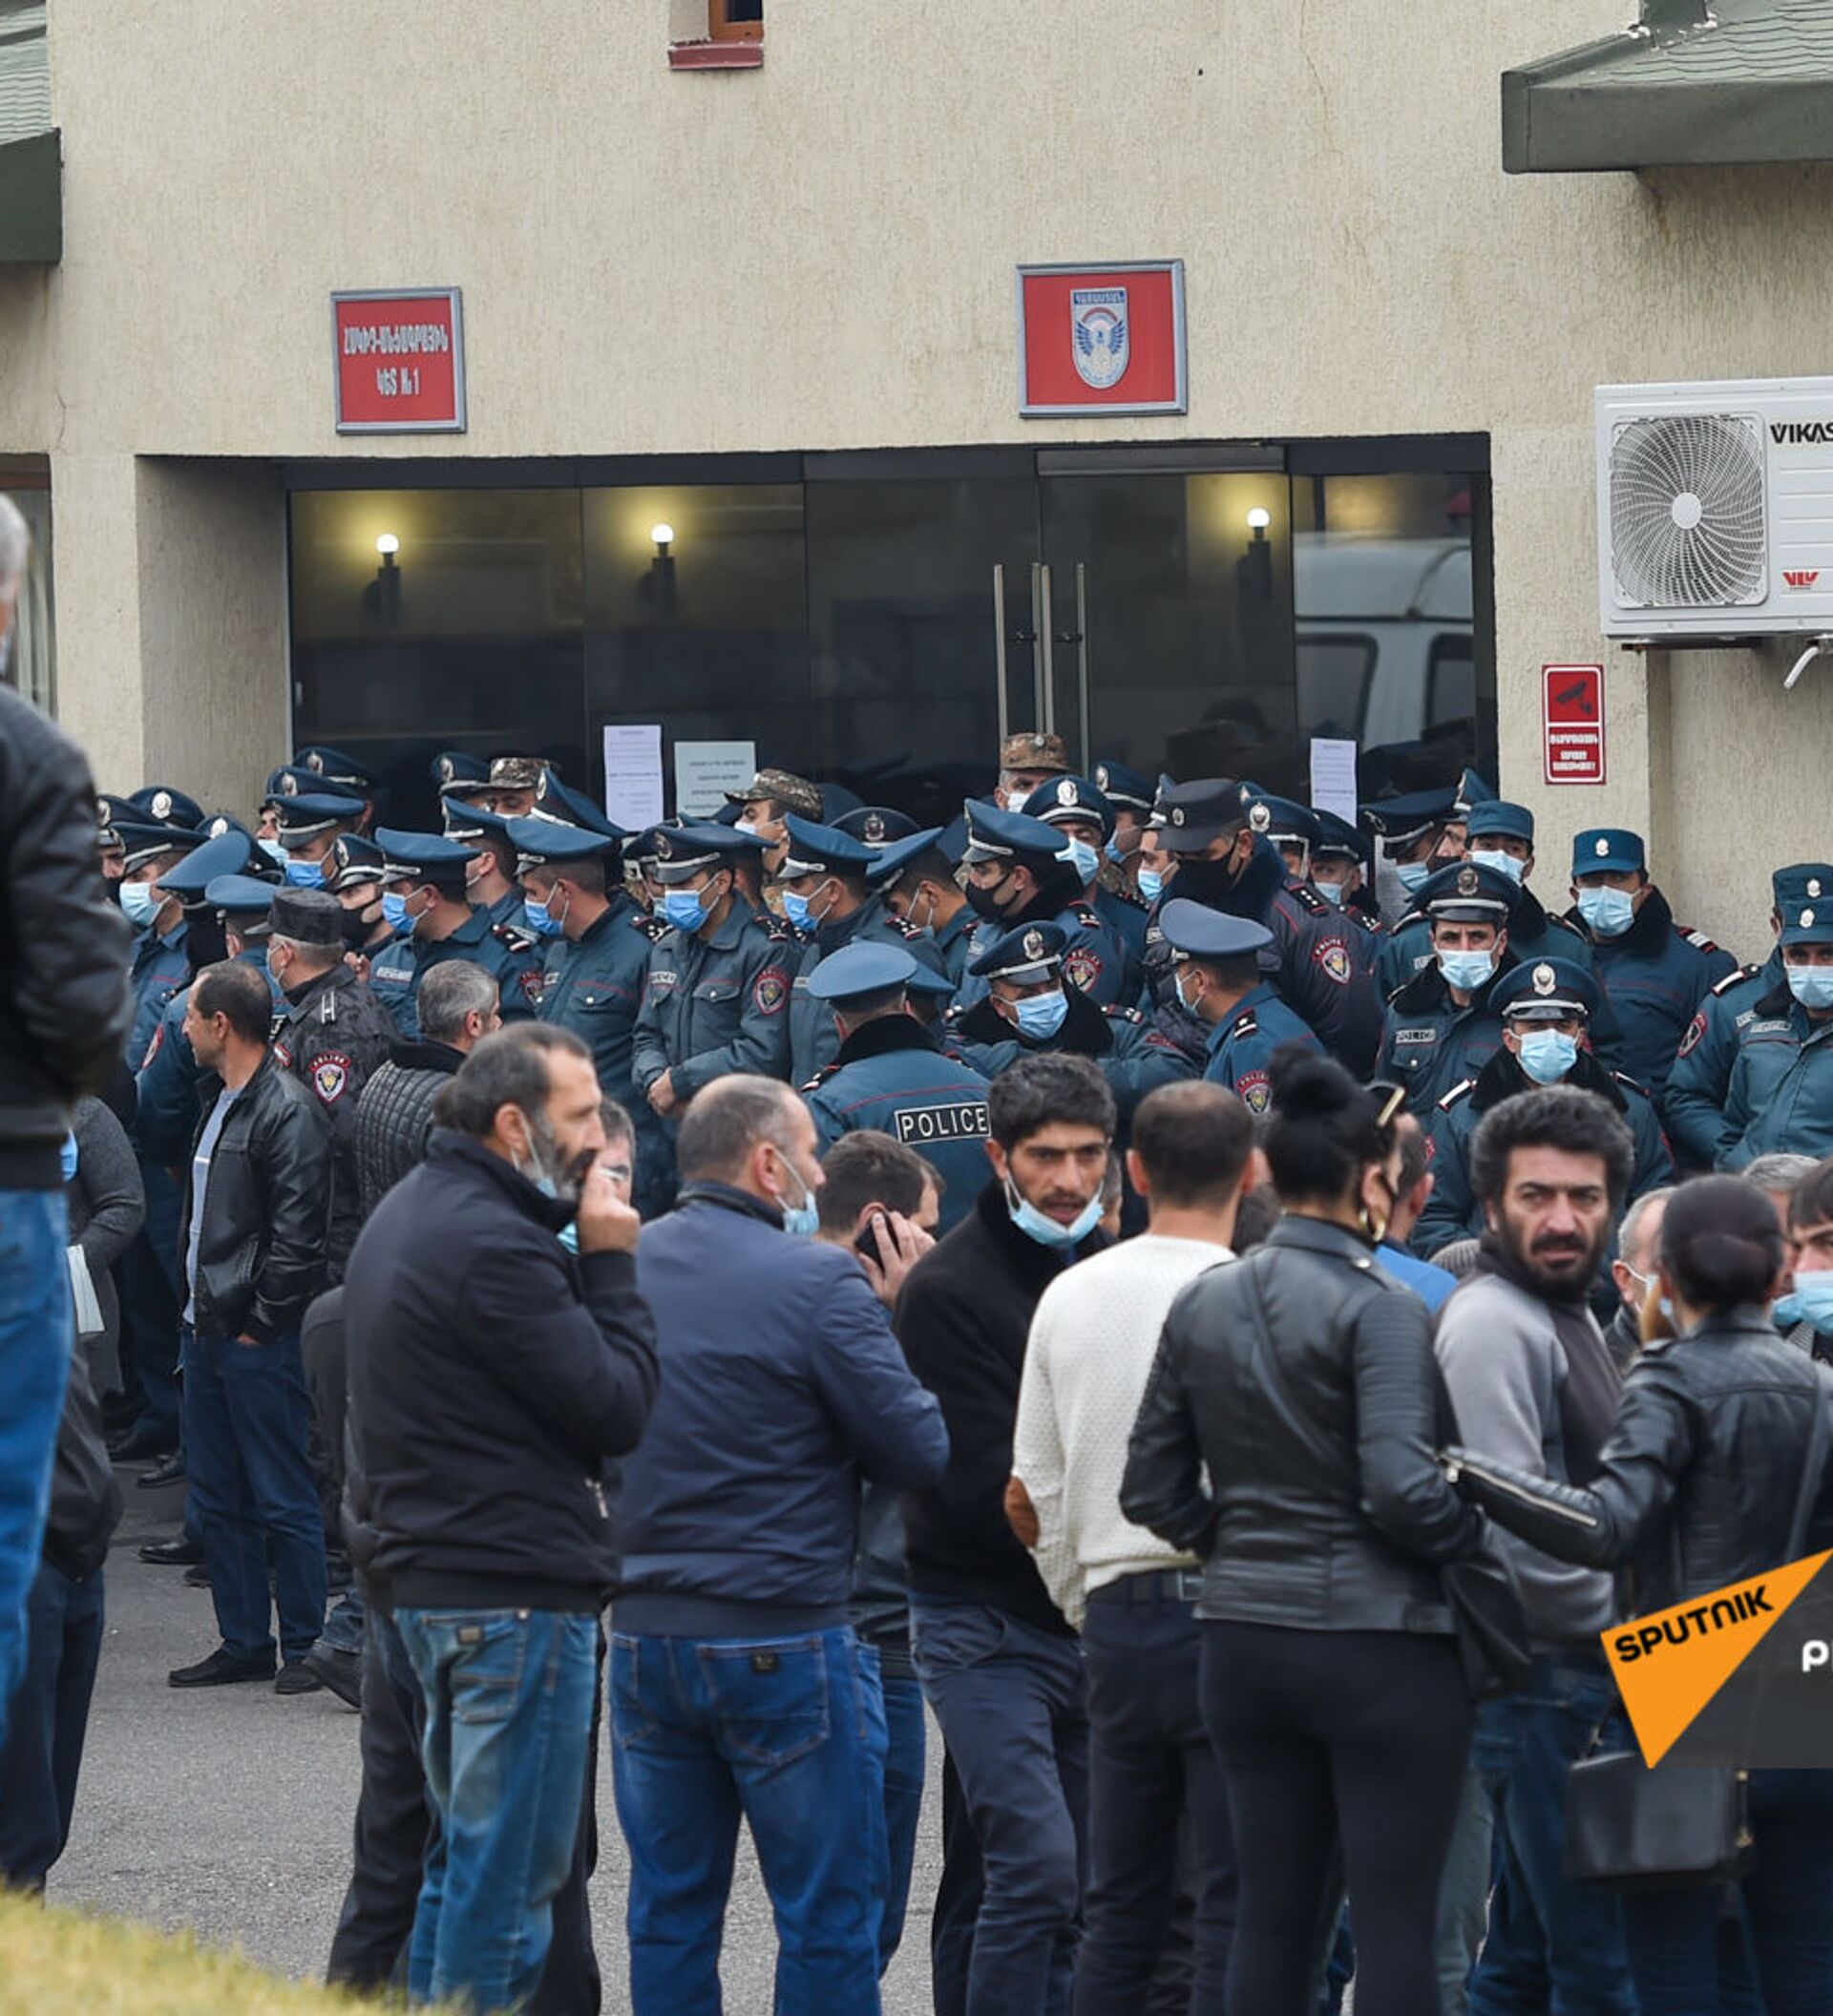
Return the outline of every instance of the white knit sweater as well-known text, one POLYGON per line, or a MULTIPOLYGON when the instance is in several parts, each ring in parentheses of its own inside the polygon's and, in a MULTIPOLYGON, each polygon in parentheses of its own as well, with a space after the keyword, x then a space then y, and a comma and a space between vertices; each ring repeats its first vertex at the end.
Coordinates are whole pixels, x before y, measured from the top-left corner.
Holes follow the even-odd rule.
POLYGON ((1081 1628, 1088 1592, 1127 1575, 1195 1564, 1125 1518, 1118 1503, 1130 1432, 1153 1363, 1166 1315, 1180 1292, 1207 1269, 1233 1258, 1229 1249, 1204 1242, 1147 1233, 1071 1267, 1049 1286, 1038 1304, 1029 1335, 1014 1437, 1013 1470, 1029 1494, 1041 1525, 1036 1561, 1045 1586, 1069 1623, 1081 1628))

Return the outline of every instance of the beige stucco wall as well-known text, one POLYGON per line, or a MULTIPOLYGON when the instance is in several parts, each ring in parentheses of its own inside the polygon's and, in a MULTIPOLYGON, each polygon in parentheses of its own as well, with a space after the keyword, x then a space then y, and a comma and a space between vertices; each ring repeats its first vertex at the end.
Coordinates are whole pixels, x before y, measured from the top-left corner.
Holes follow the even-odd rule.
POLYGON ((1043 440, 1485 430, 1492 436, 1504 785, 1542 807, 1542 884, 1558 881, 1570 830, 1609 819, 1647 826, 1680 908, 1746 952, 1772 859, 1833 850, 1820 825, 1833 676, 1781 700, 1777 671, 1751 659, 1649 661, 1604 649, 1596 632, 1590 398, 1595 382, 1833 369, 1816 283, 1833 237, 1833 178, 1820 171, 1506 179, 1500 171, 1498 77, 1506 66, 1621 26, 1633 0, 1175 0, 837 7, 830 0, 770 0, 766 67, 731 74, 671 74, 664 56, 684 0, 440 0, 438 7, 377 8, 369 0, 94 0, 53 10, 53 94, 66 147, 66 262, 50 280, 0 275, 0 450, 55 451, 63 704, 111 776, 192 749, 243 794, 271 756, 279 668, 240 655, 273 648, 282 580, 272 497, 240 521, 240 473, 142 476, 134 457, 599 453, 1043 440), (1192 410, 1182 420, 1018 422, 1011 272, 1017 261, 1161 256, 1188 262, 1192 410), (472 430, 461 439, 341 442, 331 428, 327 293, 415 282, 465 288, 472 430), (1605 659, 1609 667, 1611 787, 1549 791, 1540 784, 1536 669, 1544 659, 1605 659), (168 619, 135 572, 158 557, 189 611, 168 619), (244 577, 226 582, 220 542, 239 530, 244 577))

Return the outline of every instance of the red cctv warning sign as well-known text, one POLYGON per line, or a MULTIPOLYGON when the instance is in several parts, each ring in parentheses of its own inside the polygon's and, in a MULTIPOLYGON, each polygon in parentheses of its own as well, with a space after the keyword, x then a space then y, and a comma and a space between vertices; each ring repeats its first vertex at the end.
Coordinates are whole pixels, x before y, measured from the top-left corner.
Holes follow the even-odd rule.
POLYGON ((1548 664, 1543 666, 1543 697, 1545 780, 1549 785, 1603 785, 1606 781, 1606 755, 1602 665, 1548 664))
POLYGON ((1089 267, 1055 265, 1021 266, 1018 270, 1022 417, 1108 413, 1184 413, 1188 409, 1183 262, 1162 261, 1089 267))
POLYGON ((332 297, 337 430, 342 433, 464 431, 466 420, 462 306, 458 288, 335 293, 332 297))

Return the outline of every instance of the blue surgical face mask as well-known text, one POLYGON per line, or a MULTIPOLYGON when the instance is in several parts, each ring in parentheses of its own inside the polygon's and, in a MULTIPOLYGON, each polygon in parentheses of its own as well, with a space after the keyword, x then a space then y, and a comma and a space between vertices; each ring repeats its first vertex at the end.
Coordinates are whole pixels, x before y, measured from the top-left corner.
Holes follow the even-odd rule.
POLYGON ((77 1171, 79 1157, 76 1138, 73 1132, 66 1135, 60 1150, 60 1166, 61 1180, 66 1184, 73 1181, 77 1171))
POLYGON ((123 913, 136 927, 144 928, 151 923, 160 906, 151 885, 141 882, 124 881, 119 886, 119 902, 123 913))
POLYGON ((324 885, 324 873, 322 864, 315 860, 305 860, 287 853, 284 863, 284 878, 287 886, 309 889, 322 889, 324 885))
POLYGON ((1409 895, 1417 893, 1433 872, 1431 864, 1426 862, 1395 865, 1395 873, 1403 891, 1409 895))
POLYGON ((706 922, 708 912, 708 904, 703 892, 691 889, 670 888, 664 892, 662 909, 664 920, 669 926, 687 934, 697 933, 706 922))
POLYGON ((1785 973, 1789 989, 1795 999, 1808 1010, 1822 1010, 1833 1006, 1833 967, 1795 965, 1785 965, 1785 973))
POLYGON ((818 1212, 813 1192, 796 1171, 798 1183, 802 1185, 802 1201, 794 1206, 780 1203, 778 1208, 782 1210, 784 1230, 791 1236, 801 1238, 812 1238, 818 1229, 818 1212))
POLYGON ((1100 869, 1100 857, 1095 848, 1081 840, 1072 840, 1067 844, 1075 872, 1085 886, 1093 881, 1100 869))
POLYGON ((544 939, 559 935, 562 928, 560 922, 552 916, 545 903, 524 897, 524 916, 529 929, 544 939))
POLYGON ((1789 1326, 1805 1320, 1817 1331, 1833 1333, 1833 1270, 1816 1270, 1796 1274, 1793 1291, 1773 1304, 1773 1317, 1780 1324, 1789 1326))
POLYGON ((1437 953, 1436 956, 1442 973, 1448 985, 1462 992, 1476 993, 1489 980, 1494 971, 1495 955, 1490 951, 1448 950, 1437 953))
POLYGON ((1599 937, 1613 938, 1626 933, 1633 921, 1635 913, 1633 897, 1629 892, 1612 887, 1582 888, 1578 893, 1578 908, 1588 927, 1599 937))
POLYGON ((1165 883, 1165 877, 1161 872, 1141 867, 1137 873, 1136 884, 1138 895, 1148 905, 1156 903, 1161 897, 1165 883))
POLYGON ((798 892, 784 890, 782 893, 783 914, 788 921, 798 931, 809 932, 815 929, 815 922, 808 899, 798 892))
POLYGON ((1064 1225, 1045 1214, 1022 1196, 1008 1177, 1006 1184, 1008 1210, 1012 1223, 1034 1241, 1046 1248, 1064 1249, 1078 1244, 1094 1229, 1102 1215, 1102 1200, 1098 1190, 1073 1222, 1064 1225))
POLYGON ((1104 845, 1103 850, 1108 859, 1117 866, 1123 864, 1126 858, 1126 853, 1120 846, 1117 838, 1109 838, 1104 845))
POLYGON ((1327 901, 1337 907, 1341 907, 1346 899, 1346 884, 1328 881, 1315 882, 1317 892, 1327 901))
POLYGON ((288 854, 277 838, 263 837, 257 844, 262 852, 275 865, 284 869, 289 859, 288 854))
POLYGON ((1189 999, 1184 990, 1183 979, 1188 967, 1181 964, 1173 972, 1173 984, 1178 1005, 1185 1013, 1197 1019, 1201 1019, 1199 1005, 1189 999))
POLYGON ((1022 998, 1015 1004, 1016 1023, 1021 1035, 1034 1041, 1046 1040, 1055 1036, 1063 1026, 1067 1013, 1066 995, 1060 989, 1022 998))
POLYGON ((411 936, 413 927, 413 921, 408 910, 406 896, 398 892, 385 891, 381 898, 383 916, 397 937, 411 936))
POLYGON ((758 828, 755 822, 744 820, 733 821, 733 830, 754 838, 758 836, 758 828))
POLYGON ((1568 1033, 1555 1029, 1535 1029, 1523 1032, 1520 1038, 1519 1059, 1525 1073, 1538 1084, 1549 1085, 1563 1081, 1576 1064, 1579 1047, 1577 1040, 1568 1033))
POLYGON ((1523 878, 1525 862, 1503 850, 1472 849, 1469 858, 1474 865, 1486 868, 1519 885, 1523 878))

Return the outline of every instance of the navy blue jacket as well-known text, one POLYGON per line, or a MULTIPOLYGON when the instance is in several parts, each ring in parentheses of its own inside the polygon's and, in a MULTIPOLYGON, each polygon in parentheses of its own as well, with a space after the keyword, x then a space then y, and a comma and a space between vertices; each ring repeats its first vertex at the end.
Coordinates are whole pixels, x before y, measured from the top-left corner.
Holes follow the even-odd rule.
POLYGON ((673 1211, 643 1232, 637 1282, 656 1319, 664 1376, 648 1432, 623 1477, 624 1553, 616 1621, 627 1632, 711 1637, 844 1627, 853 1574, 861 1479, 904 1490, 925 1486, 943 1474, 949 1448, 939 1407, 910 1373, 885 1312, 850 1250, 787 1235, 775 1208, 724 1184, 688 1183, 673 1211))
POLYGON ((1627 932, 1614 938, 1593 936, 1575 909, 1566 918, 1591 944, 1596 973, 1622 1029, 1621 1067, 1660 1102, 1678 1048, 1702 1002, 1716 984, 1738 971, 1738 961, 1704 935, 1675 921, 1660 889, 1651 888, 1627 932))

